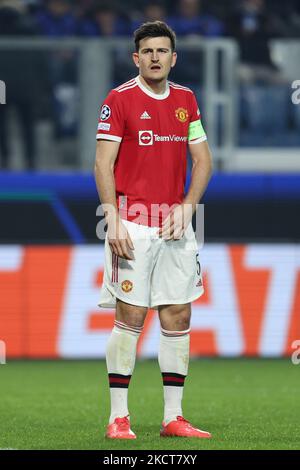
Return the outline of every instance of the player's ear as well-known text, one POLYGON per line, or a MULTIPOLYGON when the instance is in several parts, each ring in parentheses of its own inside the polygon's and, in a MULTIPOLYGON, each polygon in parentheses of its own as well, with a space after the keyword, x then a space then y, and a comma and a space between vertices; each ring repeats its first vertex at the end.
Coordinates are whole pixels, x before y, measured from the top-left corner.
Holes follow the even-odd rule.
POLYGON ((173 51, 172 56, 171 68, 175 66, 177 59, 177 54, 178 53, 174 52, 173 51))
POLYGON ((132 55, 133 60, 137 68, 138 67, 139 69, 139 57, 137 52, 134 52, 132 55))

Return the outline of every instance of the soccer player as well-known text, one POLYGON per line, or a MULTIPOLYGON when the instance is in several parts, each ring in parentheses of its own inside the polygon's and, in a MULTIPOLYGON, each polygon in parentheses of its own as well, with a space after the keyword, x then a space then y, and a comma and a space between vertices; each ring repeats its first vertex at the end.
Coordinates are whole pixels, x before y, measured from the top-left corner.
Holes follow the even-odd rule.
POLYGON ((157 309, 161 326, 160 342, 158 356, 164 388, 164 416, 160 435, 209 438, 211 433, 194 428, 183 416, 181 404, 184 383, 188 370, 191 302, 203 294, 202 278, 195 235, 191 223, 192 215, 210 179, 212 164, 206 136, 200 121, 200 112, 193 93, 190 89, 167 80, 170 70, 176 64, 175 34, 164 22, 156 21, 143 24, 134 33, 136 50, 133 54, 134 63, 139 70, 139 75, 111 91, 102 105, 98 127, 95 172, 96 183, 107 222, 107 230, 105 246, 105 271, 99 306, 104 307, 116 307, 115 324, 108 342, 106 356, 111 398, 111 412, 106 434, 108 438, 132 439, 137 438, 131 429, 127 402, 128 388, 135 364, 137 342, 142 330, 148 308, 157 309), (185 196, 184 189, 186 174, 187 146, 190 152, 193 164, 190 188, 185 196))

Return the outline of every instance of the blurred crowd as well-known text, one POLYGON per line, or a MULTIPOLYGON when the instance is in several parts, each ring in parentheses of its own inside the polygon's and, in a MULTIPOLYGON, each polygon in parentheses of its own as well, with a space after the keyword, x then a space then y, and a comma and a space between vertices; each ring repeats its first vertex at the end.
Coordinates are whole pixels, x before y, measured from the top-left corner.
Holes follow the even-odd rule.
MULTIPOLYGON (((300 38, 300 0, 291 0, 284 2, 280 0, 172 0, 48 0, 0 0, 0 36, 25 35, 51 37, 77 37, 86 38, 131 36, 134 31, 143 21, 165 20, 175 31, 178 37, 233 37, 239 42, 241 63, 256 67, 255 74, 260 73, 264 78, 265 68, 274 70, 267 40, 271 38, 300 38)), ((243 73, 245 79, 251 79, 251 73, 247 67, 243 73)))
POLYGON ((204 0, 103 0, 0 0, 0 35, 22 34, 41 35, 51 37, 79 36, 86 37, 131 35, 134 30, 140 23, 149 20, 164 20, 173 27, 178 36, 196 35, 208 37, 225 36, 234 36, 243 41, 257 35, 262 38, 271 37, 300 37, 300 2, 296 0, 285 2, 281 0, 216 0, 212 1, 204 0))
MULTIPOLYGON (((0 0, 0 39, 25 36, 36 38, 44 37, 55 38, 77 37, 81 38, 114 37, 130 37, 136 28, 145 21, 164 20, 175 30, 177 37, 203 37, 207 38, 232 37, 238 42, 240 53, 240 63, 237 71, 242 84, 262 82, 274 86, 285 80, 280 71, 274 63, 270 51, 269 38, 300 38, 300 0, 291 0, 285 2, 279 0, 114 0, 0 0)), ((9 120, 9 109, 12 104, 19 116, 24 143, 25 160, 28 168, 34 168, 36 151, 34 133, 34 123, 42 119, 52 119, 56 139, 76 134, 78 127, 78 83, 77 69, 78 55, 74 53, 60 51, 48 53, 28 50, 15 50, 13 55, 8 49, 2 48, 0 52, 0 77, 7 85, 7 101, 10 106, 0 107, 0 167, 8 168, 10 155, 8 126, 9 120), (20 87, 20 75, 16 71, 22 71, 22 87, 20 87)), ((175 80, 190 85, 197 83, 203 79, 203 70, 201 58, 198 52, 187 51, 177 64, 175 80)), ((117 51, 111 61, 116 64, 114 78, 116 85, 130 78, 132 64, 130 57, 123 57, 122 51, 117 51)), ((251 100, 258 95, 248 88, 251 100)), ((242 109, 246 109, 249 117, 248 107, 243 105, 242 109)), ((261 114, 255 109, 253 115, 261 114)), ((263 101, 259 98, 255 98, 258 103, 263 101)), ((278 94, 277 88, 274 93, 278 94)))

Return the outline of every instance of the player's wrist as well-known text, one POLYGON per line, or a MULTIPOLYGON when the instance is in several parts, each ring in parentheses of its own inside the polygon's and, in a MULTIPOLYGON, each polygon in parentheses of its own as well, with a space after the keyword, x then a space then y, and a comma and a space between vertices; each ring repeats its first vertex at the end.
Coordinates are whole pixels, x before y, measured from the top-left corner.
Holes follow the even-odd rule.
POLYGON ((119 212, 118 212, 117 208, 113 207, 111 209, 105 212, 105 217, 107 224, 115 224, 119 222, 120 218, 119 212))
POLYGON ((189 199, 185 199, 183 202, 184 212, 187 215, 193 215, 196 209, 197 205, 197 203, 196 202, 189 199))

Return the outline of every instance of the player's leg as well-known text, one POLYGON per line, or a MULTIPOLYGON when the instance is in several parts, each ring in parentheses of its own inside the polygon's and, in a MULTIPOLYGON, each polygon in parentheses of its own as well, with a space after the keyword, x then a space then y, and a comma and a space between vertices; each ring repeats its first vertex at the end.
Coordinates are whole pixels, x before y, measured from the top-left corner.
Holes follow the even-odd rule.
POLYGON ((179 436, 210 437, 210 434, 193 428, 182 416, 181 403, 182 399, 184 382, 188 371, 190 330, 191 302, 202 295, 203 291, 201 268, 198 258, 198 247, 191 224, 182 239, 178 240, 162 241, 161 251, 153 272, 151 291, 151 307, 158 306, 161 328, 159 355, 159 362, 163 378, 165 407, 163 428, 161 432, 161 436, 174 435, 179 436))
POLYGON ((191 312, 191 306, 190 302, 200 296, 203 292, 201 273, 199 268, 197 243, 191 224, 182 239, 176 240, 162 241, 159 256, 153 272, 151 290, 151 307, 158 306, 161 328, 159 356, 159 361, 164 382, 165 404, 165 420, 168 422, 181 414, 181 402, 184 380, 187 374, 189 357, 189 331, 191 312))
POLYGON ((182 409, 181 405, 183 393, 184 382, 188 372, 189 356, 190 324, 191 308, 190 303, 182 305, 166 305, 158 307, 161 329, 158 359, 162 375, 164 388, 164 423, 168 424, 179 416, 182 416, 182 409))
POLYGON ((184 383, 188 372, 189 356, 190 332, 191 304, 186 304, 164 305, 159 307, 159 315, 161 326, 161 330, 159 352, 159 363, 163 379, 164 393, 164 418, 160 436, 166 437, 170 436, 187 437, 210 438, 210 433, 193 427, 188 421, 183 418, 182 407, 182 402, 184 383))
POLYGON ((106 356, 106 360, 109 379, 111 403, 111 411, 109 424, 113 423, 116 418, 125 417, 129 415, 127 397, 128 399, 128 388, 135 364, 137 343, 142 329, 147 312, 147 308, 131 305, 118 300, 117 302, 115 324, 107 344, 106 356))
POLYGON ((152 260, 152 250, 149 249, 151 241, 147 235, 148 227, 144 228, 132 223, 124 222, 134 243, 134 260, 129 261, 112 254, 106 240, 106 258, 104 286, 106 290, 100 302, 102 306, 109 305, 114 299, 116 303, 116 314, 114 327, 108 342, 106 357, 110 388, 111 408, 107 437, 118 438, 135 438, 130 429, 128 418, 129 413, 127 404, 128 388, 135 363, 137 343, 142 329, 149 304, 149 279, 151 274, 152 260))

